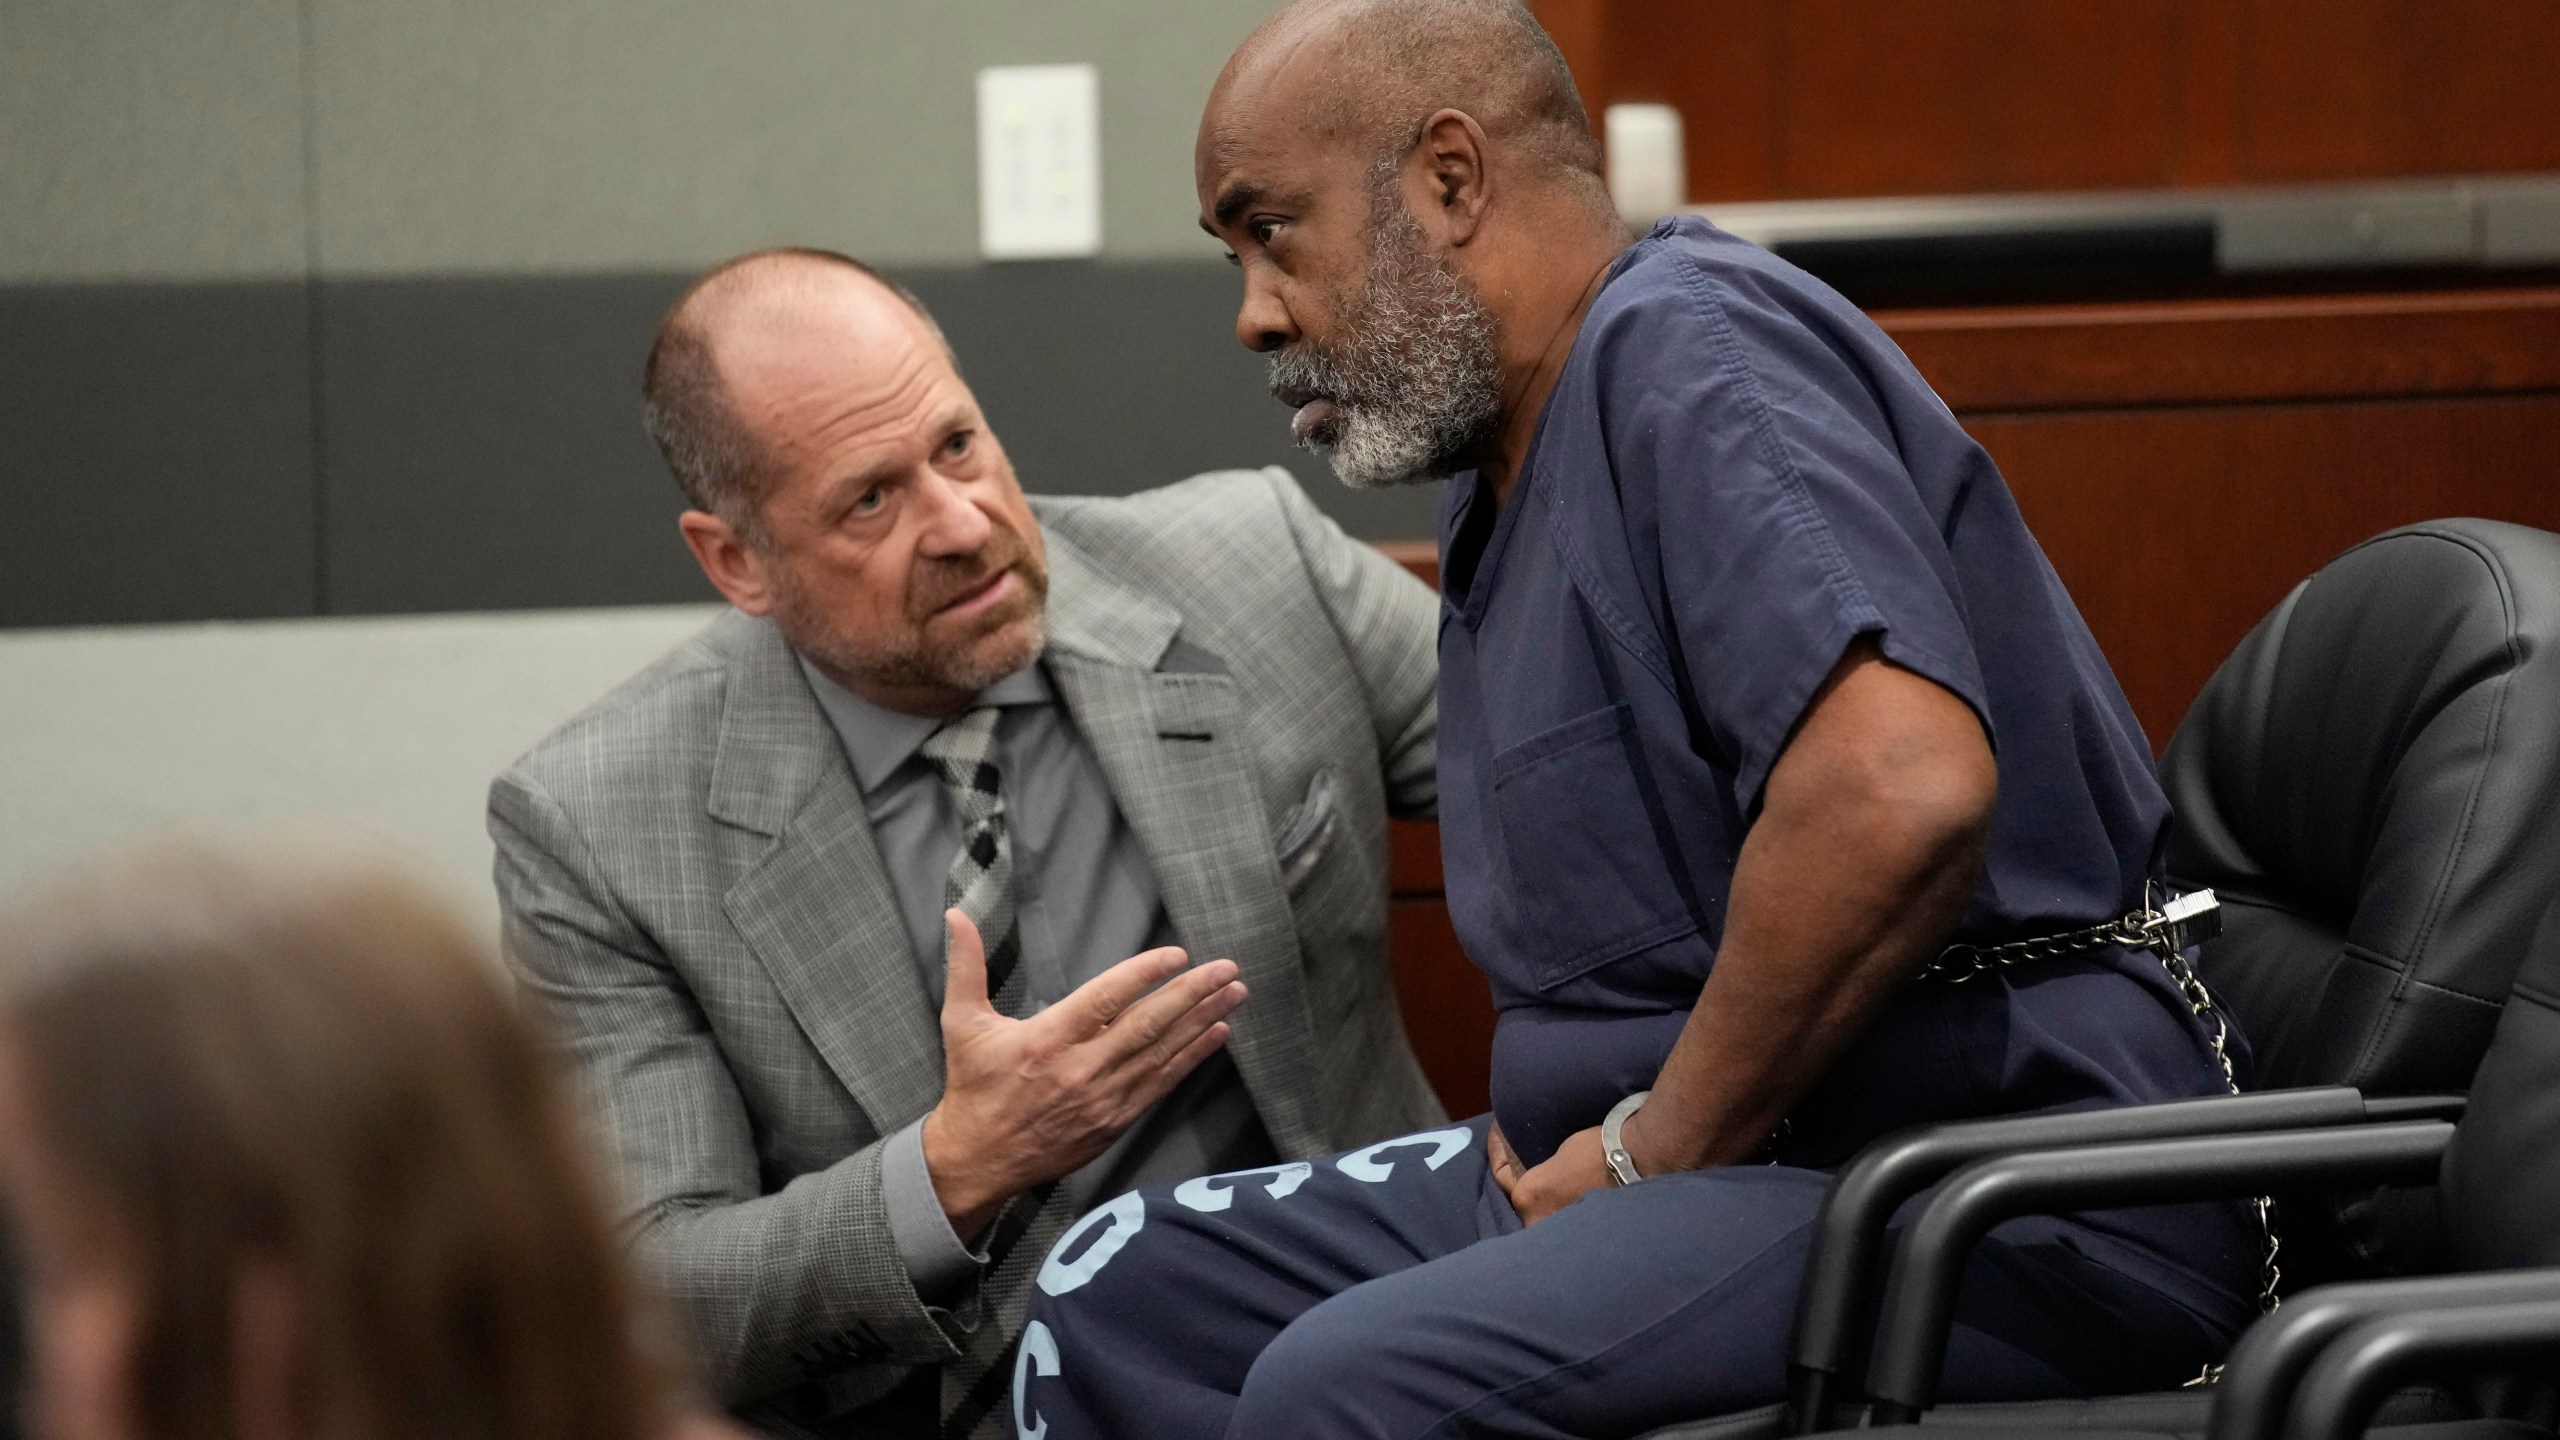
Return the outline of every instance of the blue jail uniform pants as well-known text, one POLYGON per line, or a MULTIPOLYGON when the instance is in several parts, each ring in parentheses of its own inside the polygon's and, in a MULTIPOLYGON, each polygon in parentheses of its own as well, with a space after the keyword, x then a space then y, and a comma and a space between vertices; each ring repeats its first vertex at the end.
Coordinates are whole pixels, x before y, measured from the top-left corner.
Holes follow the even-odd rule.
MULTIPOLYGON (((1022 1440, 1416 1440, 1437 1436, 1604 1440, 1781 1400, 1792 1313, 1826 1174, 1776 1165, 1677 1173, 1595 1193, 1526 1228, 1489 1174, 1482 1118, 1346 1153, 1118 1197, 1063 1235, 1039 1274, 1015 1372, 1014 1421, 1022 1440)), ((2047 1398, 2175 1386, 2220 1354, 2246 1317, 2237 1301, 2211 1316, 2098 1259, 2111 1241, 2071 1220, 2011 1221, 1978 1249, 1965 1279, 1943 1387, 1946 1400, 2047 1398)))

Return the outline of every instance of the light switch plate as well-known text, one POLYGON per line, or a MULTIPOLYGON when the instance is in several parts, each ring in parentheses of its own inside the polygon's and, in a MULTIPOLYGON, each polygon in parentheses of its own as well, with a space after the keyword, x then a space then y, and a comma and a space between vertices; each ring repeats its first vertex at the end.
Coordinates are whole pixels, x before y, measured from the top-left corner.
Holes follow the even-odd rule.
POLYGON ((1089 63, 990 67, 977 76, 978 151, 981 251, 993 260, 1092 256, 1101 246, 1101 186, 1097 73, 1089 63))

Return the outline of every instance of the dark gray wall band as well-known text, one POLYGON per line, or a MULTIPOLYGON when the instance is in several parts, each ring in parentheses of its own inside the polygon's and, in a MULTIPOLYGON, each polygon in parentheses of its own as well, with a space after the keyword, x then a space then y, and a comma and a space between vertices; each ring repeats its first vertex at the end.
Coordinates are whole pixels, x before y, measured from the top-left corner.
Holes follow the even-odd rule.
POLYGON ((300 283, 254 285, 121 285, 0 289, 0 591, 0 626, 311 614, 316 605, 315 488, 308 295, 300 283))
MULTIPOLYGON (((636 378, 651 330, 687 275, 631 275, 228 284, 0 288, 0 484, 12 523, 0 529, 0 627, 648 603, 711 598, 673 530, 678 498, 637 420, 636 378)), ((1058 493, 1126 493, 1220 466, 1287 463, 1351 533, 1371 540, 1428 538, 1437 491, 1350 492, 1286 439, 1286 418, 1232 333, 1236 277, 1217 262, 1105 262, 925 269, 903 273, 941 321, 1029 489, 1058 493)))

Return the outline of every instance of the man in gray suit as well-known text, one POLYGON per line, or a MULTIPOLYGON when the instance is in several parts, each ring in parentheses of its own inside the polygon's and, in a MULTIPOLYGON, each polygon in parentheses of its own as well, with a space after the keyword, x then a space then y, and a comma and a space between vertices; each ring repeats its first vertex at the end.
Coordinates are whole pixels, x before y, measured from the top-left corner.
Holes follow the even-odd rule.
POLYGON ((1384 816, 1428 813, 1434 801, 1436 601, 1422 584, 1318 515, 1284 471, 1214 473, 1126 499, 1026 499, 932 321, 914 299, 847 257, 788 250, 734 260, 695 285, 662 326, 645 381, 651 427, 690 502, 683 533, 733 612, 565 725, 495 781, 489 806, 510 959, 559 1025, 623 1162, 635 1234, 684 1313, 720 1396, 768 1429, 814 1434, 1003 1434, 1010 1353, 1040 1258, 1078 1213, 1123 1190, 1327 1153, 1440 1122, 1406 1042, 1385 963, 1384 816))

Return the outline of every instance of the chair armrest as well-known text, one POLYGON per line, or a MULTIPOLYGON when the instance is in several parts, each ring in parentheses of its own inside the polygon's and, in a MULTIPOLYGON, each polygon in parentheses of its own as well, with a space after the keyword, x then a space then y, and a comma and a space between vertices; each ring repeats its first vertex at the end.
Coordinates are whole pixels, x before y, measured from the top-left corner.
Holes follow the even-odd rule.
POLYGON ((2403 1312, 2358 1323, 2323 1350, 2303 1379, 2295 1401, 2294 1435, 2300 1440, 2359 1440, 2384 1398, 2409 1379, 2449 1369, 2545 1361, 2560 1356, 2560 1297, 2500 1304, 2403 1312))
POLYGON ((2252 1325, 2232 1348, 2215 1399, 2205 1440, 2282 1440, 2285 1420, 2302 1378, 2329 1345, 2357 1324, 2399 1313, 2538 1300, 2560 1302, 2560 1267, 2331 1284, 2304 1291, 2252 1325))
POLYGON ((1867 1340, 1874 1331, 1886 1226, 1903 1203, 1962 1166, 1991 1156, 2060 1147, 2187 1136, 2286 1130, 2367 1122, 2376 1104, 2349 1086, 2259 1092, 2129 1107, 1928 1125, 1899 1132, 1869 1144, 1834 1176, 1821 1207, 1794 1318, 1785 1434, 1800 1435, 1837 1426, 1839 1405, 1854 1399, 1867 1340))
POLYGON ((2437 1120, 2087 1146, 1978 1160, 1949 1178, 1901 1237, 1886 1286, 1882 1321, 1867 1387, 1876 1399, 1871 1419, 1878 1424, 1912 1423, 1934 1402, 1961 1275, 1975 1245, 1999 1223, 2022 1215, 2193 1201, 2249 1195, 2291 1185, 2389 1184, 2434 1178, 2455 1127, 2437 1120))
POLYGON ((2367 1123, 2401 1120, 2439 1119, 2458 1123, 2467 1111, 2468 1095, 2458 1092, 2365 1097, 2365 1119, 2367 1123))

